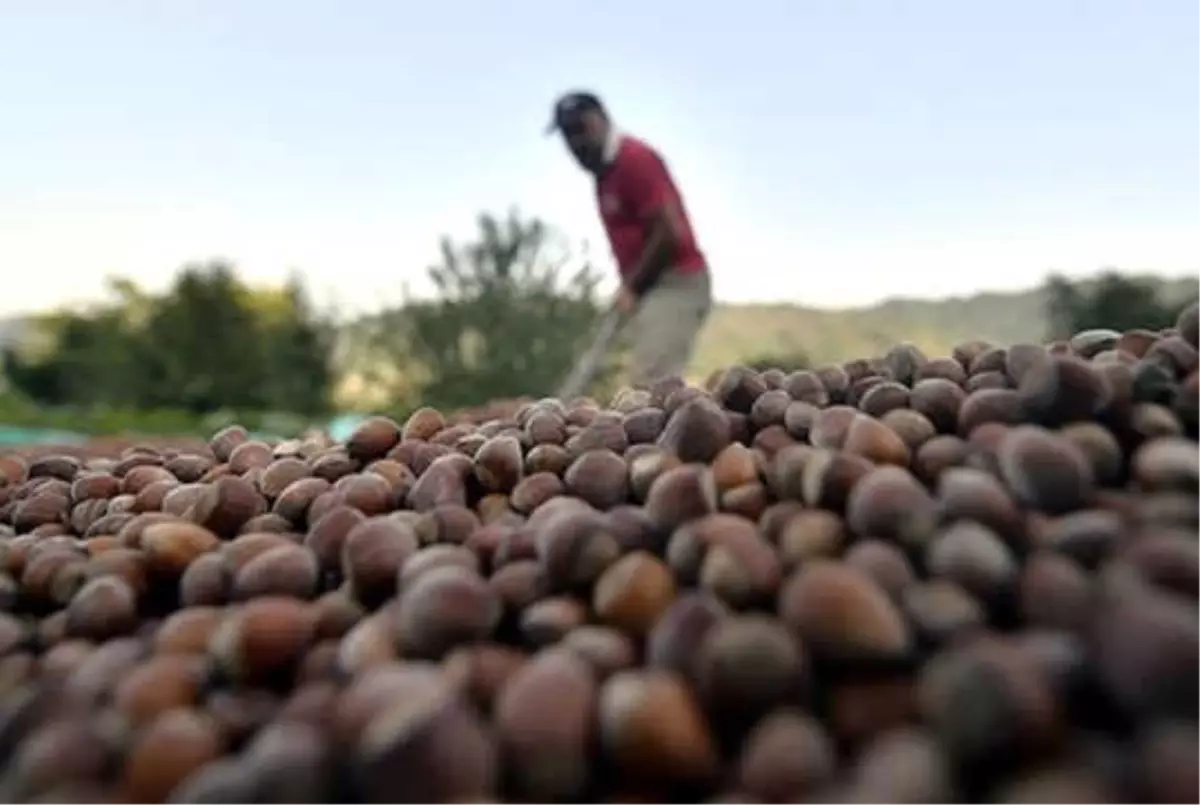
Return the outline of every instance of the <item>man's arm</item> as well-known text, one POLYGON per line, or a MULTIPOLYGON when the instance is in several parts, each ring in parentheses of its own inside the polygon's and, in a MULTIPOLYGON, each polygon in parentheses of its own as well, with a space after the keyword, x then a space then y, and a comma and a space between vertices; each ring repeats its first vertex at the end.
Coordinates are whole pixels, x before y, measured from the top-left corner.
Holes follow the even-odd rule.
POLYGON ((650 289, 668 268, 682 241, 683 229, 678 204, 672 192, 666 168, 661 159, 651 151, 639 151, 630 168, 624 188, 635 215, 641 220, 647 238, 641 254, 625 280, 626 287, 636 296, 640 296, 650 289))

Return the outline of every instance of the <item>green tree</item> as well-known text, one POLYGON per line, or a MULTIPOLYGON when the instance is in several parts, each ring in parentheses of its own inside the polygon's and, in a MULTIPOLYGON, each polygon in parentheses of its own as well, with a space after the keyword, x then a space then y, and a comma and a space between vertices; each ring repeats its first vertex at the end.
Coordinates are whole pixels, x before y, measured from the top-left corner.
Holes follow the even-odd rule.
POLYGON ((83 401, 88 404, 127 405, 135 403, 142 379, 138 368, 139 344, 120 304, 109 302, 84 312, 54 312, 37 317, 32 324, 32 344, 7 347, 4 356, 4 371, 13 388, 34 400, 48 405, 62 405, 83 401))
POLYGON ((771 369, 778 369, 786 373, 812 369, 813 364, 807 353, 799 348, 785 351, 763 353, 749 360, 744 362, 747 367, 759 372, 771 369))
POLYGON ((13 389, 42 405, 106 406, 145 409, 182 409, 198 415, 223 409, 246 411, 279 410, 311 415, 328 411, 332 380, 332 327, 313 312, 302 284, 296 278, 281 290, 256 291, 245 286, 229 263, 215 261, 185 266, 166 294, 149 295, 127 280, 111 280, 112 300, 88 312, 57 312, 38 321, 39 350, 6 350, 3 366, 13 389))
POLYGON ((294 276, 277 293, 261 294, 259 299, 264 359, 268 369, 263 391, 268 408, 310 415, 324 414, 332 408, 332 392, 336 379, 334 356, 338 331, 331 318, 317 314, 305 287, 299 277, 294 276))
POLYGON ((423 373, 420 402, 450 409, 479 404, 492 399, 549 395, 570 369, 603 313, 596 299, 597 276, 590 263, 575 261, 563 239, 538 220, 527 220, 512 212, 503 220, 487 214, 480 216, 478 237, 461 245, 443 237, 440 262, 429 269, 429 277, 437 292, 435 300, 412 301, 380 318, 378 331, 400 374, 423 373))
POLYGON ((1073 282, 1058 274, 1051 275, 1044 288, 1046 301, 1047 333, 1050 339, 1064 339, 1080 331, 1099 328, 1121 331, 1142 328, 1156 331, 1172 326, 1182 306, 1162 300, 1153 284, 1143 279, 1126 275, 1115 271, 1107 271, 1094 280, 1086 282, 1073 282))
POLYGON ((198 414, 223 408, 244 409, 262 409, 266 402, 265 350, 248 292, 237 279, 231 266, 220 261, 184 266, 171 289, 151 311, 142 331, 147 346, 145 404, 154 407, 178 406, 198 414))

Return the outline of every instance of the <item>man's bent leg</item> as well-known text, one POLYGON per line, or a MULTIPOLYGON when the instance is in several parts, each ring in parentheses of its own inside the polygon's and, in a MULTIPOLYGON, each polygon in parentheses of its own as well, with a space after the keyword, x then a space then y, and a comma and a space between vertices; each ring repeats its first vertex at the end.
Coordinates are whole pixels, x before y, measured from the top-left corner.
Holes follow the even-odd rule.
POLYGON ((696 337, 706 320, 712 305, 710 280, 707 272, 685 275, 669 272, 641 299, 632 324, 633 347, 630 381, 633 385, 645 387, 664 377, 683 374, 690 359, 696 337))

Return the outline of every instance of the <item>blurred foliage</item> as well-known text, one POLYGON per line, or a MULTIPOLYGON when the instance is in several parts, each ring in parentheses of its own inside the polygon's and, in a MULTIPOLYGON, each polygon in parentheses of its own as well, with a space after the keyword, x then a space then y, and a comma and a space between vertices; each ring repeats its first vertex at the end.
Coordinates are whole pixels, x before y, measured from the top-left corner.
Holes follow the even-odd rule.
POLYGON ((760 372, 770 369, 778 369, 786 373, 790 373, 815 368, 809 356, 802 349, 784 353, 765 353, 742 362, 745 366, 760 372))
MULTIPOLYGON (((572 367, 604 312, 595 292, 599 276, 588 261, 576 258, 562 237, 540 221, 511 212, 503 219, 486 214, 479 217, 477 237, 461 244, 443 237, 440 261, 427 272, 437 294, 430 300, 413 300, 375 317, 368 340, 374 352, 372 384, 391 388, 391 409, 400 411, 418 404, 451 410, 478 405, 490 400, 551 395, 572 367)), ((616 349, 591 391, 603 394, 610 389, 621 355, 616 349)))
POLYGON ((1080 331, 1092 329, 1110 329, 1120 331, 1143 329, 1155 331, 1173 327, 1182 309, 1194 298, 1180 299, 1165 298, 1156 284, 1144 278, 1133 277, 1110 271, 1088 284, 1073 282, 1058 274, 1052 275, 1046 283, 1046 334, 1049 339, 1065 339, 1080 331))
MULTIPOLYGON (((107 301, 87 310, 64 310, 23 320, 15 339, 13 321, 4 321, 0 399, 0 424, 99 433, 208 434, 235 420, 266 433, 293 435, 335 411, 385 411, 401 419, 421 404, 451 411, 500 399, 552 395, 584 349, 603 312, 593 265, 544 223, 511 212, 506 216, 481 215, 475 235, 462 241, 442 240, 440 260, 428 270, 436 294, 335 326, 330 311, 317 312, 298 278, 276 288, 251 288, 239 279, 233 266, 220 261, 185 266, 167 291, 153 295, 127 280, 113 279, 107 301)), ((689 374, 694 383, 733 363, 790 371, 882 353, 893 344, 907 340, 932 355, 948 355, 955 344, 979 338, 1003 345, 1046 335, 1054 339, 1090 327, 1159 329, 1172 325, 1179 310, 1198 296, 1196 279, 1174 280, 1111 271, 1079 282, 1053 276, 1039 289, 1014 293, 987 293, 935 301, 898 299, 859 309, 822 310, 787 304, 717 304, 697 343, 689 374)), ((604 400, 614 391, 626 355, 619 345, 589 392, 604 400)))
MULTIPOLYGON (((229 409, 249 417, 253 412, 280 411, 311 418, 329 413, 335 371, 331 359, 336 333, 331 323, 314 313, 301 282, 294 278, 281 289, 250 289, 238 279, 233 267, 221 261, 185 266, 168 291, 158 296, 146 293, 125 279, 110 282, 111 300, 88 311, 57 311, 34 320, 32 337, 20 345, 5 347, 2 364, 10 389, 39 407, 107 412, 122 411, 175 411, 190 419, 229 409)), ((173 413, 163 421, 184 422, 173 413)))
MULTIPOLYGON (((576 258, 563 237, 540 222, 511 213, 505 218, 481 215, 477 236, 461 244, 443 238, 440 261, 428 271, 437 294, 335 328, 331 316, 316 314, 299 279, 276 289, 250 288, 239 279, 233 266, 220 261, 185 266, 166 293, 150 294, 124 278, 110 281, 110 299, 86 311, 63 310, 30 319, 21 340, 3 349, 4 388, 0 388, 0 421, 13 426, 57 427, 91 433, 125 432, 172 433, 211 432, 233 420, 274 433, 294 433, 336 409, 386 410, 401 417, 420 404, 453 410, 500 398, 550 395, 569 371, 603 313, 595 291, 599 277, 587 261, 576 258)), ((610 393, 622 355, 617 349, 591 390, 599 395, 610 393)))

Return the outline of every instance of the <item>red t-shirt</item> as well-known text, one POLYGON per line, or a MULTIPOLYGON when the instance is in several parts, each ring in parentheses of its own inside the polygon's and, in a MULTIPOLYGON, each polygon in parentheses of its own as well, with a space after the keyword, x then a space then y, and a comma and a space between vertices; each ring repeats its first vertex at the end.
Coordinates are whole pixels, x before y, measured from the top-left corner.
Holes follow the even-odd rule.
POLYGON ((645 242, 649 217, 665 203, 674 202, 682 218, 683 238, 669 267, 680 273, 694 273, 705 270, 705 259, 698 247, 682 198, 662 158, 651 146, 634 137, 623 136, 613 162, 597 182, 597 199, 603 223, 620 272, 624 277, 641 256, 645 242))

